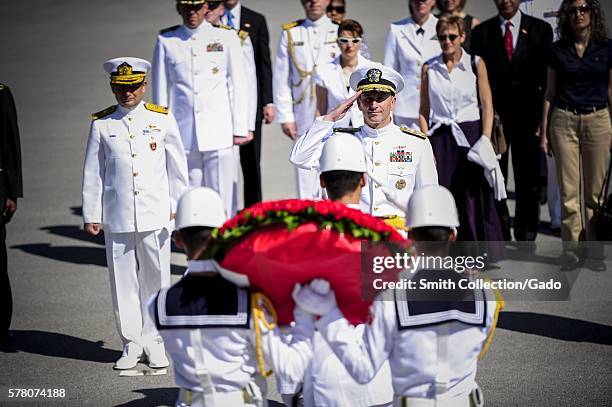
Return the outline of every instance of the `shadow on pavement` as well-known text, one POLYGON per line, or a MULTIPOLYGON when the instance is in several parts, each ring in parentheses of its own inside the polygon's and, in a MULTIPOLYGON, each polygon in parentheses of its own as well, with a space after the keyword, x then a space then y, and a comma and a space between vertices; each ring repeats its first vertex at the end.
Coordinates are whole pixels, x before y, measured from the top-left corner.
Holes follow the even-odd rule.
POLYGON ((0 346, 0 352, 7 353, 12 353, 23 352, 47 356, 89 361, 101 363, 114 363, 121 355, 121 351, 104 348, 104 341, 98 341, 95 342, 59 333, 31 330, 11 330, 15 340, 8 344, 0 346))
POLYGON ((612 345, 612 326, 564 317, 528 312, 519 312, 511 311, 500 313, 497 328, 504 329, 524 333, 537 335, 566 341, 579 342, 588 342, 596 344, 608 345, 612 345))
POLYGON ((102 246, 105 245, 103 232, 96 236, 92 236, 84 231, 82 226, 72 225, 58 225, 56 226, 49 226, 40 228, 40 230, 46 231, 54 235, 75 239, 92 243, 98 244, 102 246))
POLYGON ((126 403, 117 405, 119 407, 136 407, 140 406, 144 407, 153 406, 173 406, 178 396, 178 388, 157 388, 155 389, 147 389, 135 390, 131 393, 136 393, 144 395, 146 397, 139 399, 130 401, 126 403))
POLYGON ((104 248, 71 246, 52 246, 48 243, 40 243, 38 244, 33 244, 17 245, 10 247, 21 250, 27 253, 55 260, 65 262, 76 264, 93 265, 107 267, 105 250, 104 248))

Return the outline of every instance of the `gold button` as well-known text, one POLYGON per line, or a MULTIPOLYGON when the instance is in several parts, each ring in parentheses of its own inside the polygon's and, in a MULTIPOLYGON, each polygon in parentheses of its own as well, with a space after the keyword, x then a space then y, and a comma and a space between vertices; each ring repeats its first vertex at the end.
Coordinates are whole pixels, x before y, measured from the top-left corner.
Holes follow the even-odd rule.
POLYGON ((134 158, 138 155, 134 153, 133 155, 132 153, 132 158, 134 158))
POLYGON ((378 189, 380 187, 378 186, 380 185, 376 184, 374 185, 375 189, 378 189))
POLYGON ((139 173, 138 172, 134 172, 133 175, 134 177, 138 176, 139 173))
POLYGON ((138 191, 134 191, 134 195, 136 196, 140 193, 138 191))
POLYGON ((128 121, 131 121, 133 119, 130 117, 128 117, 128 121))
POLYGON ((374 211, 378 211, 380 209, 378 207, 374 207, 373 209, 374 211))
POLYGON ((380 141, 375 141, 375 143, 374 141, 375 145, 379 145, 380 143, 380 141))
POLYGON ((380 161, 376 161, 375 164, 375 166, 380 166, 381 162, 380 161))
POLYGON ((134 135, 130 135, 130 138, 133 139, 136 137, 134 135))

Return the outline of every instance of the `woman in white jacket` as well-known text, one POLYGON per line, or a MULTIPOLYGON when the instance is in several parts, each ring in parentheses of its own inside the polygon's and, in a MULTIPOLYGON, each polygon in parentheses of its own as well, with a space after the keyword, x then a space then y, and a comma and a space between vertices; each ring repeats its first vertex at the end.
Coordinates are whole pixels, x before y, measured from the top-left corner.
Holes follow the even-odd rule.
MULTIPOLYGON (((376 64, 361 55, 363 28, 356 20, 346 19, 339 24, 337 42, 342 53, 330 63, 323 65, 317 69, 315 80, 317 101, 317 116, 324 115, 331 109, 337 106, 355 93, 349 86, 349 78, 355 69, 376 64)), ((355 103, 344 119, 337 123, 337 127, 358 127, 363 125, 363 116, 355 103)))

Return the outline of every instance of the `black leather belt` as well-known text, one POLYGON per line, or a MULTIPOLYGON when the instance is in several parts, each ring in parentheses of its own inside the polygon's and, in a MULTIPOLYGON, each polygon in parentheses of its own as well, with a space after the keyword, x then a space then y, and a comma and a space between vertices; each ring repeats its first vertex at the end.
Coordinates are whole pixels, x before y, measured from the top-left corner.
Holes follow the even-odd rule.
POLYGON ((603 105, 583 107, 573 106, 561 101, 556 102, 556 107, 562 110, 568 111, 578 115, 590 114, 596 112, 600 110, 606 109, 609 107, 605 104, 603 105))

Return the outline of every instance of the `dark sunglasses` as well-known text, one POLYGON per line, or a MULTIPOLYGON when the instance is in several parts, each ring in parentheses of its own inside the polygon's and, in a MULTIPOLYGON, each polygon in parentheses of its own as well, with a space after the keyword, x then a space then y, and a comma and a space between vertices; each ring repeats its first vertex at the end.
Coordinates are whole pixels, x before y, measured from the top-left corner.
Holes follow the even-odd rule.
POLYGON ((144 81, 139 83, 129 85, 113 84, 112 87, 118 91, 123 92, 128 92, 132 93, 139 89, 144 83, 144 81))
POLYGON ((452 42, 453 42, 460 36, 455 34, 451 34, 449 35, 438 35, 438 37, 437 37, 440 42, 444 42, 448 39, 452 42))
POLYGON ((583 4, 585 5, 575 6, 570 8, 569 11, 571 15, 586 14, 591 12, 591 6, 587 4, 583 4))
POLYGON ((357 44, 361 42, 363 40, 360 38, 352 38, 342 37, 338 37, 338 41, 342 44, 347 44, 350 42, 353 44, 357 44))
POLYGON ((344 14, 346 10, 346 7, 344 6, 335 6, 329 5, 327 8, 327 12, 330 13, 335 11, 335 12, 340 14, 344 14))
POLYGON ((179 7, 183 10, 188 11, 192 11, 196 12, 203 8, 204 4, 204 3, 200 4, 179 4, 179 7))

